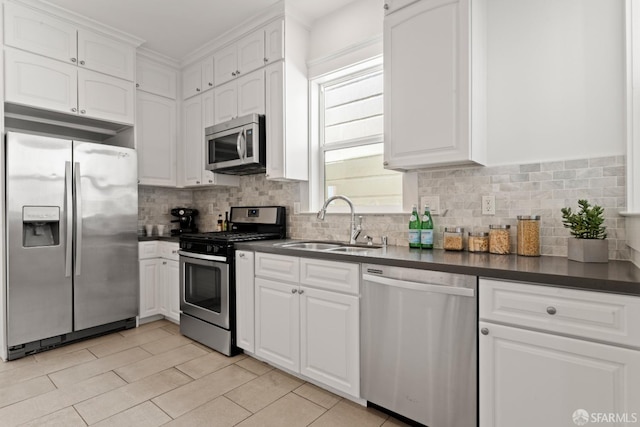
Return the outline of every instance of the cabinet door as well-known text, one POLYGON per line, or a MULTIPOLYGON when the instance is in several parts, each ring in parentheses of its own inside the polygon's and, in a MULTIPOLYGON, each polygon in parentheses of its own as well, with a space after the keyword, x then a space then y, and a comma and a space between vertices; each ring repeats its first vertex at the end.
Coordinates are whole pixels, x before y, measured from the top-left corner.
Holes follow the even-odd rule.
POLYGON ((137 91, 136 118, 136 146, 138 154, 138 175, 141 185, 151 185, 176 186, 176 154, 177 120, 176 101, 141 91, 137 91))
POLYGON ((237 46, 237 70, 240 76, 244 75, 261 67, 264 65, 264 57, 265 47, 264 30, 260 29, 238 41, 237 46))
POLYGON ((479 381, 480 427, 533 427, 559 425, 572 425, 572 416, 577 409, 603 413, 630 414, 638 411, 637 402, 640 402, 640 351, 633 350, 488 323, 480 321, 480 329, 485 328, 489 335, 479 334, 479 381))
POLYGON ((4 2, 4 44, 69 63, 77 63, 77 35, 76 28, 70 24, 29 8, 20 6, 11 2, 4 2))
POLYGON ((254 253, 246 251, 236 251, 236 326, 237 346, 251 353, 255 352, 254 341, 254 325, 255 319, 254 315, 255 307, 254 302, 255 298, 254 279, 254 253))
POLYGON ((202 98, 198 96, 185 101, 183 104, 183 117, 183 135, 181 149, 181 181, 182 185, 201 185, 202 173, 204 166, 203 158, 204 130, 202 119, 202 98))
POLYGON ((237 67, 237 56, 236 45, 233 44, 214 53, 214 81, 216 86, 229 81, 236 77, 237 67))
POLYGON ((173 99, 176 98, 177 73, 174 69, 140 58, 137 60, 136 75, 136 89, 173 99))
POLYGON ((408 169, 437 164, 458 163, 468 163, 472 159, 469 130, 469 91, 468 0, 424 0, 401 9, 385 17, 384 24, 384 76, 385 80, 384 119, 384 166, 393 169, 408 169))
POLYGON ((235 117, 237 117, 237 102, 238 98, 236 81, 217 87, 214 91, 214 124, 218 124, 230 120, 235 117))
POLYGON ((265 56, 264 60, 265 64, 270 64, 282 59, 284 59, 284 35, 285 27, 284 20, 280 19, 266 26, 264 31, 265 37, 265 56))
POLYGON ((130 81, 134 81, 135 59, 135 49, 131 46, 108 37, 86 30, 78 30, 78 66, 99 72, 130 81))
POLYGON ((300 342, 299 302, 298 289, 297 285, 279 282, 255 277, 255 354, 280 366, 295 372, 299 372, 300 364, 299 346, 300 342))
POLYGON ((5 102, 26 105, 71 114, 77 114, 78 93, 77 88, 77 67, 72 65, 20 51, 5 48, 5 102))
POLYGON ((135 88, 132 82, 127 81, 85 69, 78 68, 78 108, 80 115, 112 122, 117 122, 127 124, 133 124, 135 115, 134 104, 135 88))
POLYGON ((203 91, 206 91, 210 89, 213 89, 214 85, 214 66, 213 57, 209 57, 201 63, 201 67, 202 79, 201 86, 203 91))
POLYGON ((200 63, 196 63, 186 68, 182 72, 182 83, 183 99, 186 99, 198 94, 202 91, 202 69, 200 63))
POLYGON ((278 179, 286 177, 285 163, 285 151, 287 142, 285 139, 285 124, 284 103, 285 99, 284 88, 284 61, 267 66, 265 69, 265 82, 266 102, 265 106, 266 134, 267 146, 266 169, 266 177, 270 179, 278 179))
POLYGON ((301 373, 325 384, 359 398, 360 389, 359 340, 359 302, 358 297, 331 292, 305 287, 300 287, 300 341, 301 373))
POLYGON ((163 315, 173 321, 179 323, 180 312, 179 269, 179 261, 163 260, 161 270, 161 280, 162 297, 163 303, 161 309, 163 315))
POLYGON ((237 95, 238 99, 237 104, 237 117, 241 117, 250 114, 265 114, 265 92, 264 71, 262 70, 257 71, 237 79, 237 95))
POLYGON ((160 260, 156 258, 154 259, 148 259, 140 260, 139 265, 140 288, 139 313, 139 317, 143 318, 155 315, 160 314, 160 294, 159 290, 160 282, 159 272, 160 268, 160 260))

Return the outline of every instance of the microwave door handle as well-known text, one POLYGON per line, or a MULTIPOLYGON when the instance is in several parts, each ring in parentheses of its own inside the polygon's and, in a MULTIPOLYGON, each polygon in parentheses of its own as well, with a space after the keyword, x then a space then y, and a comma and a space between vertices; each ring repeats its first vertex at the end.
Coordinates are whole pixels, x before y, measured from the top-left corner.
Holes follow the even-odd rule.
POLYGON ((243 161, 246 161, 247 155, 247 150, 246 131, 244 128, 242 131, 242 150, 243 156, 242 154, 243 161))
POLYGON ((243 159, 242 148, 242 140, 243 132, 239 132, 237 137, 236 146, 238 156, 239 160, 242 160, 243 159))

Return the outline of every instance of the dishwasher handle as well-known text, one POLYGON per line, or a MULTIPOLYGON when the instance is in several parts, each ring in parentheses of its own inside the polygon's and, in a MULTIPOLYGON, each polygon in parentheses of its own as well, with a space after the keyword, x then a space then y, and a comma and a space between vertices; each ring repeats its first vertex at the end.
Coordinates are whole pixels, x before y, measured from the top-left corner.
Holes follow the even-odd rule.
POLYGON ((365 281, 390 286, 406 289, 452 295, 470 297, 474 297, 475 293, 474 289, 424 283, 403 280, 399 280, 386 277, 367 274, 363 274, 362 278, 365 281))

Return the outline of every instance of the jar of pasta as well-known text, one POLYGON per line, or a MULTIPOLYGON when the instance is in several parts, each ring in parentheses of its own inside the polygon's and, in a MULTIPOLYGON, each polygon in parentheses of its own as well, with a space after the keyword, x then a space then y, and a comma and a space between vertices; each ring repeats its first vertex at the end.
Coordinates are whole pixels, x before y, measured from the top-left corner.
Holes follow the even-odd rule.
POLYGON ((495 254, 510 254, 510 225, 490 225, 489 238, 489 252, 495 254))
POLYGON ((458 227, 447 227, 444 232, 443 247, 445 250, 460 251, 464 250, 464 228, 458 227))
POLYGON ((468 235, 468 244, 467 244, 469 252, 489 252, 489 233, 485 232, 469 232, 468 235))
POLYGON ((524 256, 540 256, 540 216, 517 216, 518 223, 517 227, 517 254, 524 256))

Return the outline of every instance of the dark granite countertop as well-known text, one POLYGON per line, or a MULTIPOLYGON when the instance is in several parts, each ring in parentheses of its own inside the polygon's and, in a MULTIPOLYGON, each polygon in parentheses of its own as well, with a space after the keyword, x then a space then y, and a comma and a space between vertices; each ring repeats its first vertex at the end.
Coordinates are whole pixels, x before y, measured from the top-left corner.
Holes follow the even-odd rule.
POLYGON ((138 236, 138 242, 155 241, 162 241, 179 243, 179 236, 138 236))
POLYGON ((514 255, 497 255, 485 253, 453 252, 436 249, 430 250, 411 249, 407 247, 391 246, 370 251, 366 255, 316 251, 282 247, 283 243, 297 241, 293 240, 281 241, 244 242, 235 244, 237 249, 330 260, 389 265, 473 275, 490 278, 527 282, 560 287, 640 296, 640 269, 630 262, 612 260, 607 263, 583 263, 569 260, 564 257, 526 257, 514 255))

